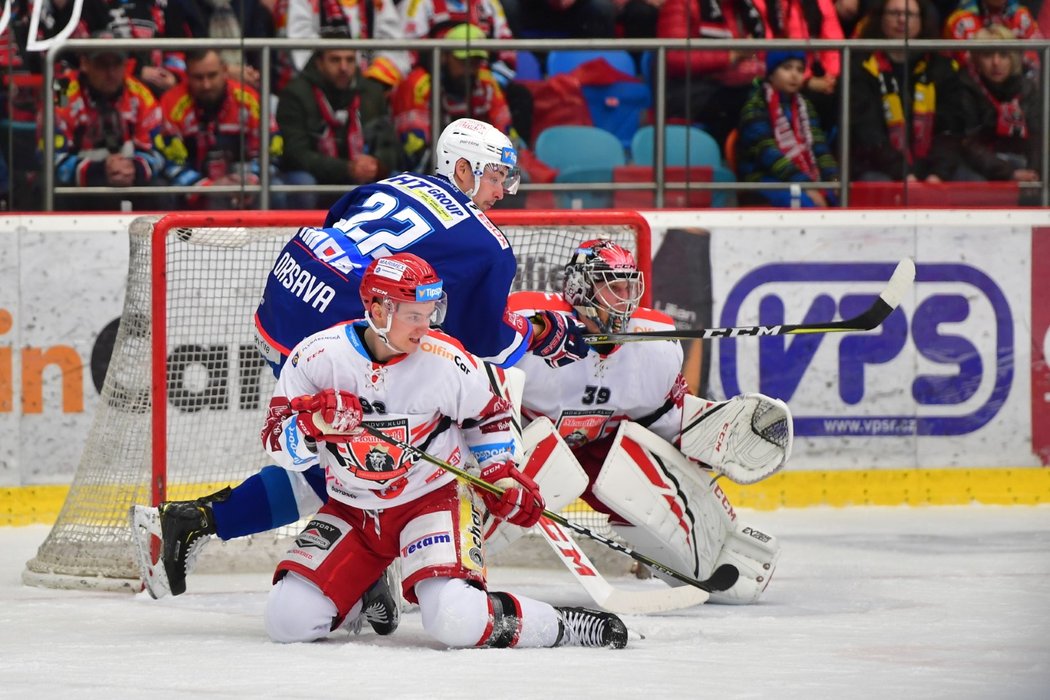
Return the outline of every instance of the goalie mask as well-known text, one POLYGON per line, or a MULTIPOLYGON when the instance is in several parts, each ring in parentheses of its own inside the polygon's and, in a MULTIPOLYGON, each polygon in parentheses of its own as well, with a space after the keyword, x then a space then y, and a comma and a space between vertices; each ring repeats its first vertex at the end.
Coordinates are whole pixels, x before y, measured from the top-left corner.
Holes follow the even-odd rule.
POLYGON ((567 301, 574 306, 579 314, 595 321, 603 333, 621 332, 636 309, 644 293, 644 281, 631 252, 607 239, 598 239, 585 242, 577 248, 565 270, 564 295, 567 301))
POLYGON ((435 152, 436 173, 446 177, 455 185, 455 168, 458 161, 463 158, 470 164, 474 177, 473 190, 464 193, 472 198, 477 194, 483 177, 487 175, 504 174, 503 189, 512 196, 517 192, 520 179, 516 150, 508 137, 490 124, 477 120, 464 118, 456 120, 443 130, 437 141, 435 152))
POLYGON ((374 260, 365 271, 360 287, 360 293, 365 312, 365 319, 370 327, 388 347, 399 353, 405 352, 389 344, 388 337, 395 316, 402 302, 421 304, 435 302, 434 308, 430 315, 430 325, 439 325, 444 319, 448 299, 442 289, 442 281, 432 266, 421 258, 410 253, 398 253, 391 256, 374 260), (387 311, 385 327, 381 328, 375 324, 370 310, 373 302, 380 302, 387 311))

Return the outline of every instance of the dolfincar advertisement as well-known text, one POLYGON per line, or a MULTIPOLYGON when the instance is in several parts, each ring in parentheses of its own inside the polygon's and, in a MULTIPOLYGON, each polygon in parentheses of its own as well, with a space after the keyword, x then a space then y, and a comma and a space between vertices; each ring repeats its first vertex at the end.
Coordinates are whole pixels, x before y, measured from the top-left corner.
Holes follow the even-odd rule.
MULTIPOLYGON (((683 327, 819 322, 854 315, 869 306, 902 256, 915 259, 918 280, 898 311, 871 333, 817 334, 686 342, 687 374, 696 374, 703 394, 713 397, 758 390, 787 400, 796 418, 796 448, 787 472, 811 470, 844 473, 874 470, 1032 467, 1050 461, 1049 374, 1046 366, 1050 305, 1032 301, 1050 294, 1050 212, 1042 211, 710 211, 645 213, 653 229, 654 306, 670 313, 683 327)), ((0 218, 0 432, 0 488, 67 484, 72 480, 93 416, 123 301, 127 272, 129 215, 14 215, 0 218)))

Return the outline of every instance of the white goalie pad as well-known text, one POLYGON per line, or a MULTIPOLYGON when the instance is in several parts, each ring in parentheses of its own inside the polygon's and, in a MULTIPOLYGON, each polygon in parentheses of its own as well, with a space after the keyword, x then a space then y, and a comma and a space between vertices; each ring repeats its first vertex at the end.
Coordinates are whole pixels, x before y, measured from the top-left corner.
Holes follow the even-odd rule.
POLYGON ((739 484, 751 484, 766 478, 782 468, 790 456, 793 440, 793 418, 785 402, 757 393, 740 395, 726 401, 716 402, 689 395, 684 397, 682 426, 680 440, 681 452, 691 458, 701 462, 739 484))
MULTIPOLYGON (((539 486, 547 509, 557 511, 569 505, 584 492, 588 484, 588 477, 563 439, 557 432, 549 419, 542 416, 528 425, 523 432, 525 457, 520 468, 522 472, 534 479, 539 486)), ((485 534, 485 544, 489 553, 497 553, 522 536, 527 530, 505 521, 496 520, 489 524, 485 534)))
MULTIPOLYGON (((740 578, 729 591, 711 594, 711 602, 751 603, 755 601, 767 585, 779 554, 779 546, 774 538, 763 533, 749 534, 741 539, 741 527, 728 497, 709 474, 660 437, 635 423, 623 422, 592 489, 594 495, 630 524, 613 526, 614 530, 637 551, 670 567, 699 579, 708 578, 720 564, 729 563, 739 568, 740 578), (752 540, 760 546, 752 548, 752 540)), ((683 585, 675 579, 661 576, 672 586, 683 585)))

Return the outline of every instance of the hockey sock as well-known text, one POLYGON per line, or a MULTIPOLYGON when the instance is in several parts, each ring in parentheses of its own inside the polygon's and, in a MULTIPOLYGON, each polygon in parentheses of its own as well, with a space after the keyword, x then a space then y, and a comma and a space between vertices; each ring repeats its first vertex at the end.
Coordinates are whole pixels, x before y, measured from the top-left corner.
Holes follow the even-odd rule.
MULTIPOLYGON (((211 504, 218 536, 224 540, 263 532, 295 522, 299 519, 299 509, 288 472, 276 466, 267 466, 234 488, 227 499, 211 504)), ((307 480, 314 486, 313 481, 308 475, 307 480)))

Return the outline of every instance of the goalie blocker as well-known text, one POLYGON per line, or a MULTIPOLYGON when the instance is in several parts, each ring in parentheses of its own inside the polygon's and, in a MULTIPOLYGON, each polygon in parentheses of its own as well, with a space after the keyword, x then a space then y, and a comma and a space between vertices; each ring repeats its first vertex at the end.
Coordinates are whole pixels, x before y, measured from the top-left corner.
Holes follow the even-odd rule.
MULTIPOLYGON (((615 511, 626 524, 611 522, 614 531, 636 550, 700 579, 711 575, 721 564, 733 564, 740 572, 739 580, 728 591, 711 593, 710 602, 748 605, 756 601, 767 587, 781 552, 776 538, 741 522, 723 490, 674 446, 636 423, 623 422, 619 429, 592 489, 594 496, 615 511)), ((671 585, 681 585, 677 580, 664 578, 671 585)))

